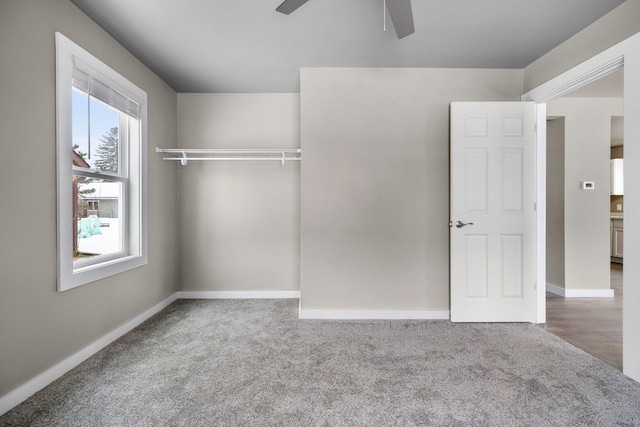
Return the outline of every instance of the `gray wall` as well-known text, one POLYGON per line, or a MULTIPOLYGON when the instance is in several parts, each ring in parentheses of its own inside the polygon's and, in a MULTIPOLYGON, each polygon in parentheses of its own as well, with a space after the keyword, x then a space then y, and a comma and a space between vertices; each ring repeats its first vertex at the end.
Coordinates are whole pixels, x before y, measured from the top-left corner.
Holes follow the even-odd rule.
POLYGON ((546 217, 546 277, 547 283, 563 288, 565 287, 565 268, 564 217, 564 204, 565 192, 564 188, 565 140, 565 123, 564 116, 556 119, 547 121, 547 148, 546 217))
POLYGON ((529 65, 524 69, 524 93, 528 92, 553 78, 640 31, 640 0, 627 0, 627 1, 591 25, 529 65))
POLYGON ((565 251, 565 289, 610 289, 610 151, 611 117, 621 115, 623 108, 623 100, 614 98, 560 98, 547 104, 547 115, 552 116, 563 116, 565 120, 565 203, 564 207, 565 251), (579 184, 584 181, 595 181, 595 190, 581 190, 579 184))
POLYGON ((65 0, 1 0, 0 6, 0 124, 3 152, 0 158, 0 243, 0 397, 156 304, 175 292, 177 276, 177 244, 176 171, 153 154, 153 145, 168 147, 176 146, 176 94, 81 12, 65 0), (149 246, 149 265, 62 293, 56 292, 56 173, 55 48, 54 31, 61 32, 108 64, 147 92, 149 105, 149 160, 148 164, 149 246))
MULTIPOLYGON (((280 162, 209 162, 190 162, 186 167, 178 166, 180 219, 180 289, 186 291, 254 291, 299 290, 300 162, 289 162, 283 167, 280 162)), ((178 137, 180 148, 300 148, 300 98, 299 94, 178 94, 178 137)))
POLYGON ((301 141, 304 158, 301 180, 301 305, 302 309, 449 310, 449 104, 453 101, 515 101, 521 94, 522 70, 309 68, 301 70, 301 141))

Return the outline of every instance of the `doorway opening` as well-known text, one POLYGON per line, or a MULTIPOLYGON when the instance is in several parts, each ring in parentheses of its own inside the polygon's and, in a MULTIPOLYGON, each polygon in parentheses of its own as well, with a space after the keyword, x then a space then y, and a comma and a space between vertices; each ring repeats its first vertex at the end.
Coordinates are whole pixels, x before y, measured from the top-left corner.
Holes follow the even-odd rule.
POLYGON ((546 278, 546 329, 583 350, 622 370, 623 246, 624 200, 622 179, 623 137, 623 69, 552 101, 547 104, 547 149, 546 278))

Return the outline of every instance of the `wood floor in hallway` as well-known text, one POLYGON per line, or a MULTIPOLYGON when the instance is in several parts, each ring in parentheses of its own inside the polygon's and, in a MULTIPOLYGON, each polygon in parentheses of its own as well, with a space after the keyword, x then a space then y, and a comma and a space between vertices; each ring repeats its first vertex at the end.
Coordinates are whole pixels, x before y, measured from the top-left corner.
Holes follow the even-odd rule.
POLYGON ((622 264, 611 263, 611 285, 615 294, 614 298, 566 298, 547 292, 547 322, 544 328, 568 342, 617 368, 622 370, 622 312, 623 308, 622 264))

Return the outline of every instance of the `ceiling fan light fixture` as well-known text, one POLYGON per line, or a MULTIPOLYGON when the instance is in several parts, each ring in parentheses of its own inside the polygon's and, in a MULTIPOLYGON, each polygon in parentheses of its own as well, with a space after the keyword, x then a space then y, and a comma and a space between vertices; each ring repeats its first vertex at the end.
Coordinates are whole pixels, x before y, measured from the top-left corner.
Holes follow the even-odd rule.
MULTIPOLYGON (((398 39, 401 39, 415 32, 412 10, 411 0, 383 0, 395 29, 398 39)), ((276 11, 288 15, 290 14, 306 3, 309 0, 284 0, 276 9, 276 11)), ((384 21, 384 27, 386 32, 386 21, 384 21)))

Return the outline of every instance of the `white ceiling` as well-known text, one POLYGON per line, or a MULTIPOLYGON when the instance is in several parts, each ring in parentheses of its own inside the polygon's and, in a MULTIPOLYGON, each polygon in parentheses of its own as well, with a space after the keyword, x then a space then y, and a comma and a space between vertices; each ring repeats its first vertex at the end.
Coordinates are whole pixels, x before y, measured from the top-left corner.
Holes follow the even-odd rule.
POLYGON ((71 0, 178 92, 298 92, 300 67, 414 67, 463 68, 523 68, 547 52, 624 2, 624 0, 412 0, 416 33, 398 41, 387 15, 387 32, 383 31, 383 0, 311 0, 289 16, 274 11, 282 0, 71 0))

